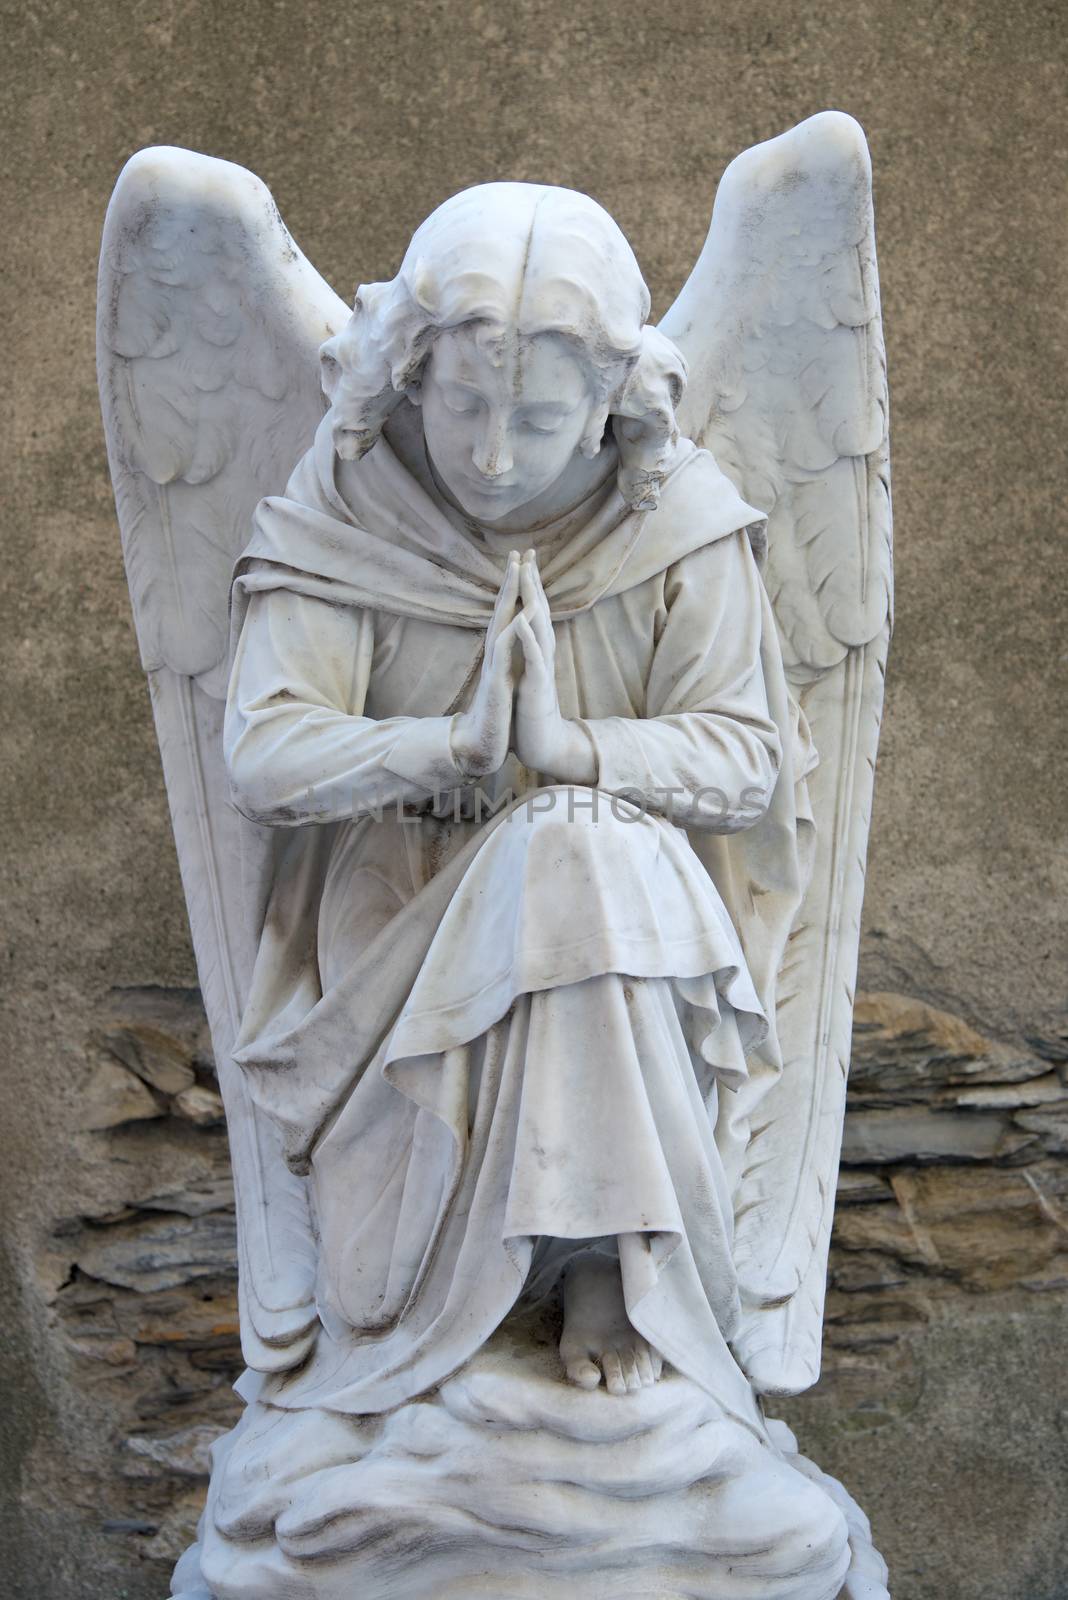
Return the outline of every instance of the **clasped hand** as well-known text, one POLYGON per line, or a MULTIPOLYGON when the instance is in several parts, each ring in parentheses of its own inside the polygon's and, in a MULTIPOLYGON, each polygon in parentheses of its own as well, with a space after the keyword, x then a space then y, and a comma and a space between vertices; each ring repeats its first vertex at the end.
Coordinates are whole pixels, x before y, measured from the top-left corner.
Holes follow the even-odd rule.
POLYGON ((453 718, 452 751, 460 770, 474 779, 498 772, 512 747, 522 765, 549 778, 576 783, 593 783, 595 763, 591 743, 579 724, 561 715, 555 680, 555 638, 549 609, 533 549, 521 557, 512 551, 487 632, 479 683, 470 708, 453 718))

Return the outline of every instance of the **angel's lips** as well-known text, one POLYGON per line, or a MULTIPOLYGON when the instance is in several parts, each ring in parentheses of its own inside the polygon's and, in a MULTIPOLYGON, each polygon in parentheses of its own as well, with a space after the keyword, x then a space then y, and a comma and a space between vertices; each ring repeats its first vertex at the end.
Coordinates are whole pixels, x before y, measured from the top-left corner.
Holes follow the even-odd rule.
POLYGON ((483 495, 497 495, 514 491, 518 485, 514 481, 501 479, 494 480, 476 479, 466 475, 463 480, 464 486, 475 493, 483 495))

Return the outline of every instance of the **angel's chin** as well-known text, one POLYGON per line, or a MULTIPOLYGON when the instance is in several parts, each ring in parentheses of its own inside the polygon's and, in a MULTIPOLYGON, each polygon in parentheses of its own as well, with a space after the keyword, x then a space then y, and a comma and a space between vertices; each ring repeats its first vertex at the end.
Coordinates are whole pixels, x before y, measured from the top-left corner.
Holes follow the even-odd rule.
POLYGON ((465 514, 482 523, 491 525, 513 514, 526 503, 528 496, 511 490, 490 490, 479 491, 465 485, 460 492, 453 491, 455 498, 465 514))

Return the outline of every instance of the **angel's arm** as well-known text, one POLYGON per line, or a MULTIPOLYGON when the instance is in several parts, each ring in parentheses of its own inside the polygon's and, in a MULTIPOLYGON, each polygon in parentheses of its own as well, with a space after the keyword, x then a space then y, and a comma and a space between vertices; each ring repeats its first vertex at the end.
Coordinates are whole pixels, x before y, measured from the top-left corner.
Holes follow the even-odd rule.
POLYGON ((453 760, 450 739, 452 717, 396 717, 378 720, 362 714, 373 649, 373 615, 282 590, 253 593, 238 644, 230 684, 225 727, 225 754, 237 807, 254 821, 279 827, 331 822, 406 804, 419 804, 464 782, 453 760))
POLYGON ((697 550, 667 571, 665 590, 666 616, 647 683, 646 717, 586 719, 582 722, 594 749, 597 768, 596 786, 609 793, 640 792, 652 809, 664 811, 681 824, 728 832, 754 824, 767 808, 782 756, 778 734, 769 713, 761 663, 762 605, 760 579, 746 533, 740 532, 697 550))

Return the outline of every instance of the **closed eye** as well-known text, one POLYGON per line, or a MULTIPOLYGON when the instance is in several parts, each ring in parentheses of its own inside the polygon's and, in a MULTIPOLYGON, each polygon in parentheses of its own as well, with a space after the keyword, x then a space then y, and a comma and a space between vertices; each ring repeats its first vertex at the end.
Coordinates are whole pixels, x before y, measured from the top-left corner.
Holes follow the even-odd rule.
POLYGON ((474 390, 455 384, 442 386, 442 397, 447 410, 456 415, 471 415, 478 411, 484 404, 482 397, 474 390))
POLYGON ((446 409, 456 416, 474 415, 480 408, 481 402, 475 397, 458 400, 443 396, 446 409))
POLYGON ((522 418, 522 426, 536 433, 550 435, 559 431, 563 424, 571 414, 570 410, 562 410, 558 407, 539 407, 526 412, 522 418))

